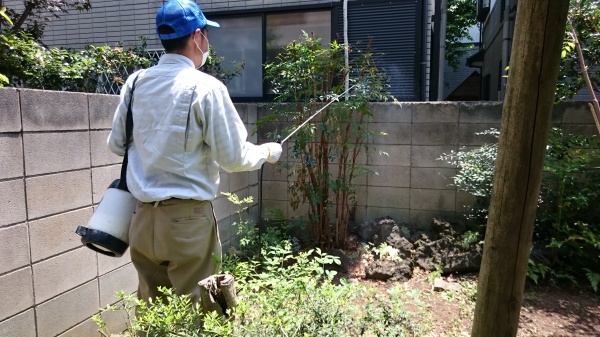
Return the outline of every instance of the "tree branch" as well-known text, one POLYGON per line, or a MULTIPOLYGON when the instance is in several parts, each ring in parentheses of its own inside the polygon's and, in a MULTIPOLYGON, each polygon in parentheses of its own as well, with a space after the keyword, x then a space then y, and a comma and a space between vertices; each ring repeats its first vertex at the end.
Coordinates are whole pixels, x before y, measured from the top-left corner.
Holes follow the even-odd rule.
POLYGON ((571 16, 568 20, 571 27, 571 35, 577 51, 579 63, 580 68, 592 99, 592 104, 591 102, 593 116, 597 129, 600 135, 600 106, 595 94, 593 85, 591 81, 585 61, 581 46, 578 38, 577 32, 573 24, 571 16))
POLYGON ((28 2, 25 9, 17 21, 11 29, 14 32, 20 30, 23 24, 26 20, 32 13, 34 8, 35 8, 35 4, 32 2, 28 2))

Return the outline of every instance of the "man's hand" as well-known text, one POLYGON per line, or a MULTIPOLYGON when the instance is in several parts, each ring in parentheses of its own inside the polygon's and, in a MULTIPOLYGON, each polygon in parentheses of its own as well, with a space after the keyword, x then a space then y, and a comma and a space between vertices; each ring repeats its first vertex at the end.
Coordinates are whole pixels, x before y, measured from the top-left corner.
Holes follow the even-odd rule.
POLYGON ((279 159, 281 155, 282 151, 282 147, 281 144, 273 142, 269 142, 271 143, 266 143, 261 145, 264 149, 267 154, 267 158, 266 161, 272 164, 276 163, 279 159))

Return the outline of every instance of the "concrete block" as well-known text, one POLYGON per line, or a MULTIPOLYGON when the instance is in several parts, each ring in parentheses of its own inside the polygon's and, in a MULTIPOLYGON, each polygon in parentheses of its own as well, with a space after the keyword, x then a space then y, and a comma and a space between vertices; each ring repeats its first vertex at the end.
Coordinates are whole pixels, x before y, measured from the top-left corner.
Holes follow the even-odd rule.
POLYGON ((0 276, 0 298, 3 298, 0 302, 0 321, 27 309, 34 305, 33 283, 31 267, 28 267, 0 276))
POLYGON ((402 102, 404 103, 370 103, 369 106, 370 110, 373 112, 373 116, 370 122, 377 123, 412 123, 412 113, 416 104, 412 103, 402 102))
POLYGON ((0 322, 0 336, 13 337, 36 337, 36 332, 34 312, 33 308, 4 321, 0 322))
POLYGON ((420 124, 412 124, 412 145, 453 145, 458 143, 458 124, 454 123, 422 123, 420 124))
POLYGON ((288 208, 289 202, 286 200, 280 200, 264 199, 262 203, 263 211, 263 218, 269 211, 270 210, 277 209, 282 210, 287 213, 288 212, 288 208))
POLYGON ((259 189, 258 186, 250 186, 248 190, 248 195, 253 197, 253 204, 251 205, 258 205, 258 193, 259 189))
POLYGON ((236 232, 238 227, 236 226, 232 226, 232 222, 239 222, 239 218, 235 216, 231 216, 218 222, 218 225, 219 237, 222 243, 224 242, 228 242, 231 238, 231 237, 235 235, 236 232))
POLYGON ((16 180, 12 180, 0 182, 0 205, 3 205, 0 208, 0 227, 12 224, 19 223, 26 221, 25 192, 24 183, 22 179, 18 179, 16 180))
POLYGON ((455 200, 456 194, 455 190, 445 190, 423 189, 417 189, 413 188, 410 192, 410 210, 429 210, 455 212, 455 200))
POLYGON ((38 329, 38 337, 54 337, 85 320, 98 312, 99 304, 98 281, 94 280, 54 298, 51 300, 41 304, 36 307, 36 321, 38 329))
POLYGON ((119 258, 112 257, 101 254, 97 254, 98 266, 98 275, 103 275, 128 264, 131 264, 131 258, 129 249, 119 258))
POLYGON ((475 123, 500 124, 502 112, 502 102, 462 102, 459 104, 460 108, 460 123, 475 123))
POLYGON ((34 287, 36 304, 41 303, 59 294, 74 288, 96 277, 97 275, 97 266, 96 253, 87 247, 82 247, 34 264, 33 267, 34 287))
POLYGON ((23 137, 25 160, 25 171, 27 176, 71 170, 90 167, 90 147, 89 132, 46 133, 41 133, 25 134, 23 137))
POLYGON ((411 171, 410 167, 394 166, 373 166, 369 167, 374 173, 367 176, 367 184, 370 186, 403 187, 410 187, 411 171))
POLYGON ((0 228, 0 242, 3 243, 0 247, 0 256, 2 257, 0 260, 0 274, 23 267, 28 265, 30 261, 29 250, 29 237, 26 224, 20 224, 15 226, 0 228))
POLYGON ((230 183, 229 181, 230 189, 233 193, 234 192, 244 188, 247 188, 248 184, 248 173, 246 172, 236 172, 238 173, 234 173, 230 174, 230 183))
MULTIPOLYGON (((60 334, 56 337, 80 337, 84 336, 88 337, 101 337, 100 333, 98 332, 98 328, 97 324, 90 319, 86 319, 86 320, 76 325, 63 333, 60 334)), ((116 332, 124 331, 125 329, 121 330, 113 330, 116 332)))
POLYGON ((431 225, 433 218, 441 218, 450 221, 456 220, 457 215, 453 212, 436 211, 428 210, 414 210, 410 209, 410 219, 409 223, 416 229, 428 230, 432 228, 431 225))
POLYGON ((237 207, 226 198, 222 197, 219 197, 212 202, 213 207, 217 221, 221 221, 221 220, 226 218, 235 213, 236 208, 237 207))
POLYGON ((92 215, 92 207, 86 208, 49 217, 29 222, 29 228, 31 247, 31 258, 32 262, 36 262, 72 249, 81 246, 80 236, 75 234, 75 230, 79 224, 86 226, 92 215))
POLYGON ((564 102, 557 105, 554 105, 553 110, 562 115, 562 123, 567 124, 594 124, 594 120, 587 102, 564 102))
MULTIPOLYGON (((135 314, 132 312, 128 313, 123 310, 117 311, 110 311, 101 313, 103 320, 106 324, 107 330, 111 333, 118 333, 126 330, 128 326, 129 320, 130 317, 134 317, 135 314)), ((72 335, 74 337, 85 336, 83 335, 72 335)))
MULTIPOLYGON (((256 124, 247 124, 246 127, 248 135, 247 137, 247 141, 254 144, 259 144, 258 139, 258 134, 257 134, 253 131, 257 128, 256 124)), ((282 158, 286 158, 283 155, 282 153, 282 158)))
POLYGON ((27 197, 28 215, 29 219, 35 219, 40 217, 90 205, 92 202, 91 179, 89 170, 81 170, 79 171, 67 172, 30 178, 26 178, 27 197))
POLYGON ((454 102, 429 102, 425 103, 415 103, 412 114, 412 124, 421 123, 429 123, 433 121, 440 123, 455 123, 459 121, 459 104, 454 102))
POLYGON ((380 187, 373 186, 369 186, 368 189, 367 202, 367 206, 385 207, 392 208, 409 208, 409 193, 410 189, 406 188, 380 187))
POLYGON ((354 222, 357 223, 361 223, 363 222, 368 221, 367 210, 367 206, 365 205, 358 205, 355 207, 354 222))
POLYGON ((230 186, 230 173, 224 172, 220 172, 219 175, 220 180, 219 185, 217 196, 221 196, 223 192, 224 193, 228 193, 231 191, 230 186))
POLYGON ((247 107, 248 119, 247 123, 251 125, 255 125, 257 121, 258 111, 257 113, 258 108, 256 103, 246 103, 247 107))
POLYGON ((564 132, 578 135, 582 135, 590 137, 593 136, 597 136, 598 134, 598 130, 595 125, 596 124, 563 124, 561 127, 564 132))
POLYGON ((382 166, 410 166, 411 158, 411 146, 405 145, 375 145, 373 150, 368 154, 370 154, 369 165, 382 166))
POLYGON ((24 131, 74 130, 88 130, 89 124, 87 94, 79 93, 55 91, 49 91, 26 89, 21 89, 21 106, 23 125, 24 131))
POLYGON ((411 167, 432 167, 453 168, 452 165, 440 159, 441 155, 445 153, 450 153, 452 150, 457 151, 457 146, 412 146, 411 153, 411 167))
POLYGON ((22 177, 24 172, 23 163, 23 159, 22 136, 19 134, 0 134, 0 179, 5 179, 9 178, 22 177))
POLYGON ((494 128, 495 129, 500 130, 500 124, 476 124, 473 123, 469 124, 459 124, 459 131, 458 142, 459 146, 463 146, 472 145, 480 146, 487 143, 488 144, 498 143, 498 138, 491 135, 478 135, 475 133, 480 133, 487 130, 494 128))
POLYGON ((116 296, 116 292, 121 290, 127 293, 131 293, 137 290, 138 282, 137 272, 132 264, 128 264, 111 272, 99 277, 100 305, 102 307, 118 302, 118 298, 116 296))
POLYGON ((368 125, 370 129, 374 134, 373 139, 373 144, 383 144, 390 145, 395 144, 410 145, 412 140, 411 139, 411 124, 407 123, 372 123, 368 125))
POLYGON ((234 103, 234 106, 240 118, 244 124, 248 124, 248 105, 245 103, 234 103))
POLYGON ((104 167, 92 168, 92 199, 94 204, 99 203, 108 187, 114 180, 119 179, 121 170, 121 165, 120 164, 116 165, 106 166, 104 167))
MULTIPOLYGON (((287 214, 288 218, 304 218, 306 219, 309 213, 309 205, 306 203, 299 204, 297 208, 295 209, 286 201, 283 202, 286 203, 287 207, 287 214)), ((263 214, 263 218, 269 216, 269 212, 273 210, 278 207, 272 207, 274 208, 269 208, 264 210, 263 214)), ((282 209, 285 211, 285 208, 279 208, 282 209)))
POLYGON ((288 200, 288 192, 289 186, 287 182, 279 181, 263 181, 263 190, 262 195, 264 199, 279 200, 288 200))
POLYGON ((107 139, 110 131, 90 131, 91 155, 91 164, 93 167, 111 164, 121 164, 124 158, 109 151, 107 144, 107 139))
POLYGON ((402 222, 409 222, 409 216, 410 212, 408 209, 398 208, 391 208, 372 206, 367 206, 367 213, 366 218, 362 221, 370 221, 386 216, 390 216, 398 224, 402 222))
POLYGON ((453 184, 452 177, 457 174, 457 169, 445 168, 411 168, 411 188, 424 189, 434 189, 442 190, 444 189, 453 190, 456 188, 450 185, 453 184))
POLYGON ((476 202, 476 197, 469 193, 462 191, 457 191, 456 196, 456 211, 459 212, 465 212, 469 209, 467 208, 471 206, 476 202))
POLYGON ((0 132, 17 132, 21 131, 21 117, 19 101, 19 89, 9 88, 0 88, 0 105, 2 108, 2 112, 0 115, 0 132))
MULTIPOLYGON (((258 171, 252 171, 248 172, 248 185, 253 186, 258 184, 258 176, 260 172, 258 171)), ((279 179, 270 179, 273 180, 281 180, 279 179)), ((264 173, 263 175, 263 180, 264 178, 264 173)), ((270 165, 268 166, 272 166, 274 165, 270 165)), ((265 167, 267 166, 266 164, 265 167)))
MULTIPOLYGON (((277 165, 265 164, 263 167, 264 173, 263 171, 262 177, 263 181, 269 180, 282 181, 287 181, 288 171, 286 167, 282 165, 277 165)), ((258 176, 256 178, 256 182, 258 182, 258 176)), ((257 171, 259 175, 261 173, 257 171)))

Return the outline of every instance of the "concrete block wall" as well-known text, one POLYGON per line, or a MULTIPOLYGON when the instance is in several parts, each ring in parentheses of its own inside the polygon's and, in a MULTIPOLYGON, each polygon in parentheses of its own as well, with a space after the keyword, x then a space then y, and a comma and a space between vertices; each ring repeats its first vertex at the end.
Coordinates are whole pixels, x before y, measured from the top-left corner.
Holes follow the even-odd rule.
MULTIPOLYGON (((119 175, 121 159, 108 151, 105 144, 118 100, 117 96, 5 88, 0 89, 0 255, 0 336, 99 336, 95 325, 89 319, 98 309, 116 301, 114 294, 117 290, 135 291, 137 284, 136 274, 128 256, 113 258, 98 254, 82 246, 74 231, 77 225, 86 224, 109 183, 119 175)), ((379 174, 358 178, 356 221, 362 222, 386 215, 419 227, 428 226, 433 216, 459 217, 463 206, 473 200, 449 185, 455 169, 437 158, 450 151, 479 145, 490 140, 473 134, 500 125, 501 105, 497 103, 373 103, 374 116, 369 122, 372 130, 388 133, 374 138, 375 151, 368 162, 365 155, 363 162, 379 174)), ((294 211, 289 206, 287 173, 278 165, 266 164, 263 176, 263 207, 284 209, 289 216, 305 215, 307 209, 305 205, 294 211)), ((560 104, 554 108, 552 123, 570 132, 588 135, 595 134, 596 130, 587 105, 581 102, 560 104)), ((233 192, 241 197, 254 196, 254 202, 247 213, 252 218, 257 219, 259 173, 255 172, 221 174, 220 192, 233 192)), ((238 242, 233 224, 237 219, 236 207, 223 197, 213 201, 224 251, 238 242)), ((254 129, 257 118, 266 112, 255 103, 235 104, 249 131, 254 129)), ((105 316, 113 332, 124 327, 124 316, 114 314, 105 316)), ((249 140, 257 144, 272 140, 265 137, 265 129, 249 140)), ((282 159, 288 158, 286 145, 282 159)))
MULTIPOLYGON (((439 159, 442 154, 495 141, 493 137, 474 134, 492 128, 500 129, 502 106, 499 102, 428 102, 418 103, 404 102, 400 104, 386 103, 372 103, 373 117, 369 123, 372 131, 376 133, 383 132, 388 135, 374 137, 373 143, 374 149, 369 162, 363 161, 375 174, 357 179, 357 204, 355 222, 369 221, 382 216, 391 216, 398 222, 406 222, 418 228, 428 228, 433 217, 444 217, 448 219, 460 219, 465 206, 473 202, 472 196, 453 187, 451 178, 457 170, 449 164, 439 159)), ((300 207, 300 211, 293 211, 289 204, 287 172, 278 164, 265 167, 264 183, 263 203, 265 208, 278 208, 286 211, 289 216, 306 215, 306 207, 300 207)), ((581 102, 570 102, 554 106, 552 124, 571 133, 589 135, 597 134, 588 105, 581 102)), ((268 141, 262 130, 259 142, 268 141)), ((284 158, 291 143, 284 147, 284 158)), ((265 115, 263 110, 258 117, 265 115)))
MULTIPOLYGON (((114 295, 117 290, 135 291, 137 287, 137 275, 128 255, 118 258, 107 257, 82 246, 80 239, 74 232, 77 225, 86 225, 108 185, 120 175, 121 158, 107 151, 106 142, 119 96, 4 88, 0 88, 0 206, 0 326, 0 337, 100 336, 95 325, 89 318, 100 308, 117 301, 114 295)), ((243 197, 253 195, 256 201, 249 212, 256 217, 258 172, 221 175, 221 191, 234 192, 243 197)), ((213 203, 219 223, 220 235, 225 250, 236 241, 231 226, 235 209, 223 196, 213 203)), ((239 106, 240 115, 251 130, 256 120, 256 107, 239 106)), ((105 315, 110 329, 116 332, 125 327, 124 315, 105 315)))

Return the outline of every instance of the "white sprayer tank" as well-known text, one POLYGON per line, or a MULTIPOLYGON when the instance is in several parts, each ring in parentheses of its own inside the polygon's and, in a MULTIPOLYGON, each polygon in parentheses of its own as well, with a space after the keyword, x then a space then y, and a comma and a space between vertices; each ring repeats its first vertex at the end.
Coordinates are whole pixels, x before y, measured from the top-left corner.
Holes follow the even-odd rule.
POLYGON ((128 236, 130 223, 136 207, 137 201, 130 192, 122 190, 118 188, 118 180, 115 180, 105 192, 103 197, 88 223, 87 227, 81 226, 77 227, 76 233, 80 235, 82 243, 91 249, 105 255, 117 257, 122 256, 128 247, 128 236))

